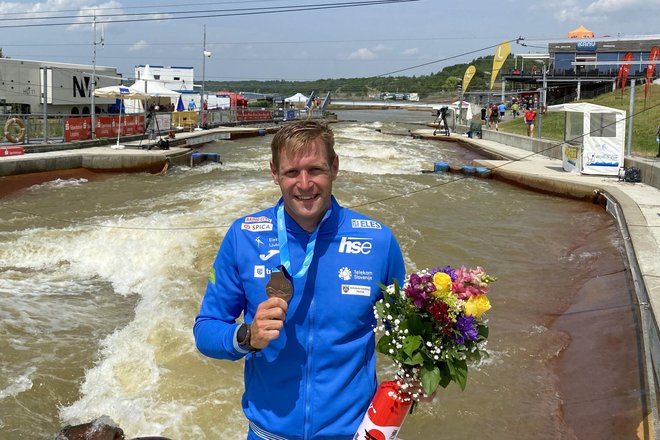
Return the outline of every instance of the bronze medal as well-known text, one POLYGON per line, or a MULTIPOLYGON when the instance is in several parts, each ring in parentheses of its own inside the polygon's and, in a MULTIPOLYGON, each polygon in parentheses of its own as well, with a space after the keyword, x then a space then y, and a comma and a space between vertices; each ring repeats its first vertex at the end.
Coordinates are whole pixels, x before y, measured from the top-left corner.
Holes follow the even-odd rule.
POLYGON ((273 271, 267 284, 266 289, 267 294, 269 298, 274 297, 279 297, 283 299, 288 303, 291 299, 293 295, 293 287, 291 281, 288 279, 283 271, 273 271))

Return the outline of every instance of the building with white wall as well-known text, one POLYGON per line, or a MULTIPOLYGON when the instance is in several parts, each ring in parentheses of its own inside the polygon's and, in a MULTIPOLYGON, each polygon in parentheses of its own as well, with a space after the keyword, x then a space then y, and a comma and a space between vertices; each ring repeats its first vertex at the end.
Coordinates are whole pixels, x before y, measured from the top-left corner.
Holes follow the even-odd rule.
MULTIPOLYGON (((0 113, 25 114, 41 114, 45 111, 50 114, 90 114, 92 99, 92 78, 95 67, 91 65, 60 63, 56 62, 0 58, 0 113), (44 107, 44 95, 46 99, 46 107, 44 107)), ((115 85, 122 79, 115 67, 96 66, 95 70, 97 75, 96 88, 115 85)), ((113 99, 96 97, 94 101, 97 114, 106 113, 117 102, 113 99)))

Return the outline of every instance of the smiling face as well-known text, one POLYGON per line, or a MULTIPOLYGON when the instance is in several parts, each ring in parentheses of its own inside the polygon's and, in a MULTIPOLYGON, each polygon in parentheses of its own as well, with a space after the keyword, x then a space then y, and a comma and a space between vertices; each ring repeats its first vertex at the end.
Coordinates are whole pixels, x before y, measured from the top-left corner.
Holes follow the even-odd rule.
POLYGON ((302 228, 311 233, 318 225, 331 204, 332 182, 336 179, 338 171, 338 157, 328 158, 326 147, 321 139, 319 138, 310 141, 297 151, 284 150, 280 152, 278 167, 271 161, 270 165, 272 178, 281 190, 286 211, 302 228))

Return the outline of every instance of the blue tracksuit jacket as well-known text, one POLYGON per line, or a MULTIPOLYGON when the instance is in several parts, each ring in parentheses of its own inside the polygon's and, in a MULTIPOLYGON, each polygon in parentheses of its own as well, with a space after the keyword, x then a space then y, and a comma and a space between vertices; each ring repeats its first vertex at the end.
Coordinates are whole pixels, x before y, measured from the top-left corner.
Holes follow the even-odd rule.
MULTIPOLYGON (((365 216, 341 207, 333 197, 331 214, 319 229, 313 260, 306 276, 293 280, 294 292, 280 336, 259 353, 247 354, 237 346, 235 335, 238 325, 235 320, 243 313, 245 322, 251 322, 259 304, 267 299, 266 285, 272 269, 280 265, 276 211, 282 200, 274 207, 239 219, 232 224, 220 247, 194 327, 195 341, 200 352, 212 358, 235 360, 245 357, 245 391, 242 401, 244 412, 250 423, 250 438, 281 439, 351 439, 376 390, 374 327, 375 323, 373 304, 382 297, 379 284, 391 284, 395 278, 403 284, 405 269, 400 248, 389 228, 365 216)), ((298 272, 304 258, 309 235, 285 214, 292 272, 298 272)))

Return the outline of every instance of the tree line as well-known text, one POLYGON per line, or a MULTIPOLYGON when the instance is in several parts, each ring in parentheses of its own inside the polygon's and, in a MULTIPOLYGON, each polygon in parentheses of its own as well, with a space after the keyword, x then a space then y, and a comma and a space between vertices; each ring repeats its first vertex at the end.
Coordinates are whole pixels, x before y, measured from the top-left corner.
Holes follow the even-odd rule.
MULTIPOLYGON (((476 73, 469 84, 468 90, 483 90, 489 88, 493 56, 475 58, 471 63, 465 63, 448 66, 437 72, 428 75, 412 76, 383 76, 352 78, 324 79, 309 81, 289 81, 281 80, 259 81, 255 80, 237 81, 206 81, 206 88, 209 92, 222 91, 249 92, 280 96, 289 96, 299 92, 307 94, 313 91, 322 96, 329 92, 336 98, 366 98, 385 92, 418 93, 421 100, 435 97, 455 94, 463 80, 464 73, 470 64, 476 66, 476 73)), ((513 57, 509 56, 501 71, 512 71, 514 64, 513 57)))

